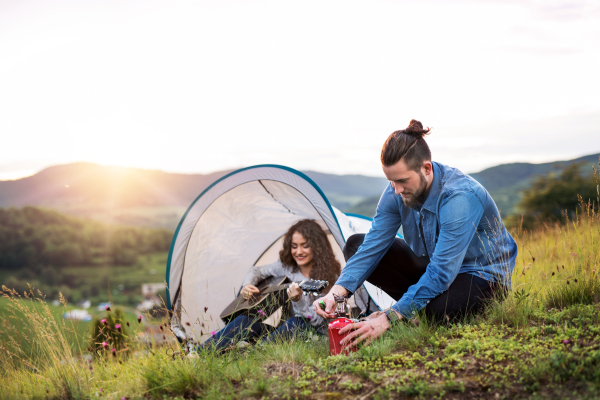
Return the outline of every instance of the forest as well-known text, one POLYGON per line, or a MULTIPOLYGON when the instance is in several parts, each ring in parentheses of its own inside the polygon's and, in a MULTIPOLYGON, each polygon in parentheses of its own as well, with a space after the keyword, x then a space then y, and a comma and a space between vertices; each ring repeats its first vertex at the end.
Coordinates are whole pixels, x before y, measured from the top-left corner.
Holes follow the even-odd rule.
MULTIPOLYGON (((67 216, 51 210, 28 206, 21 208, 0 209, 0 276, 4 285, 22 291, 30 284, 40 290, 51 298, 58 298, 59 290, 71 301, 76 301, 86 298, 99 296, 108 286, 110 280, 104 278, 114 276, 116 271, 130 270, 144 279, 148 279, 146 274, 139 270, 149 263, 156 264, 157 253, 164 255, 168 251, 173 233, 169 230, 131 227, 110 224, 67 216)), ((138 292, 139 288, 138 282, 127 284, 121 291, 138 292)), ((156 276, 153 280, 159 282, 163 280, 163 276, 156 276)))

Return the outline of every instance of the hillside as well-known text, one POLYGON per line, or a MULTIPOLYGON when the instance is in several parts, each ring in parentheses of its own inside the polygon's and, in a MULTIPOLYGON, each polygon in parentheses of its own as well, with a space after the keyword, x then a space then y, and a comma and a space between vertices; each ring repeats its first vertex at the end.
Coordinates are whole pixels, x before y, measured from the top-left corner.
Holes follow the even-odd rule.
MULTIPOLYGON (((230 171, 221 171, 208 174, 179 174, 131 168, 107 167, 89 163, 75 163, 50 167, 32 176, 12 181, 0 181, 0 207, 19 207, 30 205, 50 208, 72 215, 100 220, 113 223, 174 229, 188 206, 207 186, 230 171)), ((536 176, 559 170, 575 162, 591 164, 598 161, 597 155, 591 155, 571 160, 539 164, 523 163, 502 164, 470 175, 488 189, 504 216, 514 213, 521 191, 529 186, 536 176)), ((378 200, 387 183, 385 177, 371 177, 360 175, 338 175, 308 171, 304 172, 319 185, 333 205, 344 211, 368 215, 373 215, 378 200)))
MULTIPOLYGON (((492 196, 498 207, 501 210, 503 217, 508 216, 518 211, 514 208, 521 198, 521 191, 529 187, 536 177, 542 175, 546 175, 552 172, 559 172, 568 166, 577 163, 582 163, 582 171, 592 174, 592 165, 598 163, 598 155, 594 154, 571 160, 550 162, 540 164, 524 163, 518 163, 504 164, 489 168, 480 172, 468 174, 481 183, 488 191, 492 196)), ((380 196, 376 195, 364 199, 350 207, 345 211, 369 216, 373 216, 380 196)))
POLYGON ((510 215, 516 212, 515 207, 521 197, 521 191, 527 188, 532 183, 536 176, 542 175, 546 175, 551 172, 557 172, 574 163, 583 163, 583 170, 592 173, 592 164, 598 164, 598 154, 594 154, 571 160, 550 162, 540 164, 522 163, 518 163, 504 164, 486 169, 480 172, 469 174, 482 184, 490 193, 504 216, 510 215))
MULTIPOLYGON (((107 167, 89 163, 76 163, 49 167, 32 176, 12 181, 0 181, 0 207, 20 207, 28 205, 39 206, 53 209, 76 216, 92 218, 115 223, 168 228, 175 229, 176 225, 190 203, 210 184, 231 171, 221 171, 210 174, 179 174, 129 168, 107 167)), ((308 171, 305 173, 316 182, 335 206, 341 209, 347 208, 368 196, 380 193, 386 185, 386 179, 355 175, 337 175, 308 171)))

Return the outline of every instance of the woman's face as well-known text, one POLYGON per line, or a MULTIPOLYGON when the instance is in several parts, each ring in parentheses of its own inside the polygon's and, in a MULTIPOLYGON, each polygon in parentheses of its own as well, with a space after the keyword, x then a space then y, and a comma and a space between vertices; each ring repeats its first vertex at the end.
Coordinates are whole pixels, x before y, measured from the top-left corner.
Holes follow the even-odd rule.
POLYGON ((298 232, 296 232, 292 235, 291 252, 293 257, 298 265, 299 266, 308 266, 312 264, 313 258, 313 254, 312 250, 304 236, 298 232))

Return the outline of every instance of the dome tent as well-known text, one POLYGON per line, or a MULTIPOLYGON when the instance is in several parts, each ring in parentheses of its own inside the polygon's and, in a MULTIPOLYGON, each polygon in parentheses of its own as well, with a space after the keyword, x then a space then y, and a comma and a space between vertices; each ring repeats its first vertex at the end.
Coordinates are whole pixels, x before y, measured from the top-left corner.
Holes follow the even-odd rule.
MULTIPOLYGON (((182 218, 174 234, 167 263, 167 306, 172 313, 172 328, 180 339, 190 338, 202 342, 213 332, 223 327, 224 323, 219 316, 223 309, 234 300, 250 267, 264 265, 277 260, 283 237, 291 225, 299 220, 307 218, 316 220, 327 233, 336 257, 343 267, 345 263, 342 252, 346 238, 355 233, 366 233, 370 227, 370 218, 353 215, 348 216, 331 206, 321 189, 306 175, 293 169, 278 165, 258 165, 237 170, 217 180, 207 188, 195 199, 182 218)), ((365 309, 369 306, 368 296, 375 305, 390 301, 389 296, 366 282, 367 294, 356 304, 365 309)))

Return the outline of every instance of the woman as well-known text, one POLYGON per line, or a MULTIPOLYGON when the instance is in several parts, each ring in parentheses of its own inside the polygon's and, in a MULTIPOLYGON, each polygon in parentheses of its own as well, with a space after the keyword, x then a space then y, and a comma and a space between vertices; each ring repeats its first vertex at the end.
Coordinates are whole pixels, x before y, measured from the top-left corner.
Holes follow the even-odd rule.
MULTIPOLYGON (((308 279, 329 281, 329 286, 319 295, 313 295, 303 296, 298 284, 294 282, 288 289, 288 296, 292 302, 292 313, 287 318, 275 331, 266 336, 263 340, 272 340, 276 338, 286 338, 297 332, 315 330, 320 333, 324 332, 324 321, 311 307, 312 302, 327 293, 341 272, 340 263, 336 260, 326 234, 316 222, 307 218, 294 224, 284 236, 283 247, 279 254, 280 259, 274 263, 259 267, 253 266, 248 273, 243 283, 242 293, 245 298, 249 298, 260 291, 256 286, 260 281, 272 276, 287 276, 291 281, 296 282, 308 279)), ((238 317, 204 343, 204 346, 213 346, 219 350, 229 347, 239 341, 255 340, 259 337, 268 333, 268 328, 260 319, 243 315, 238 317)))

